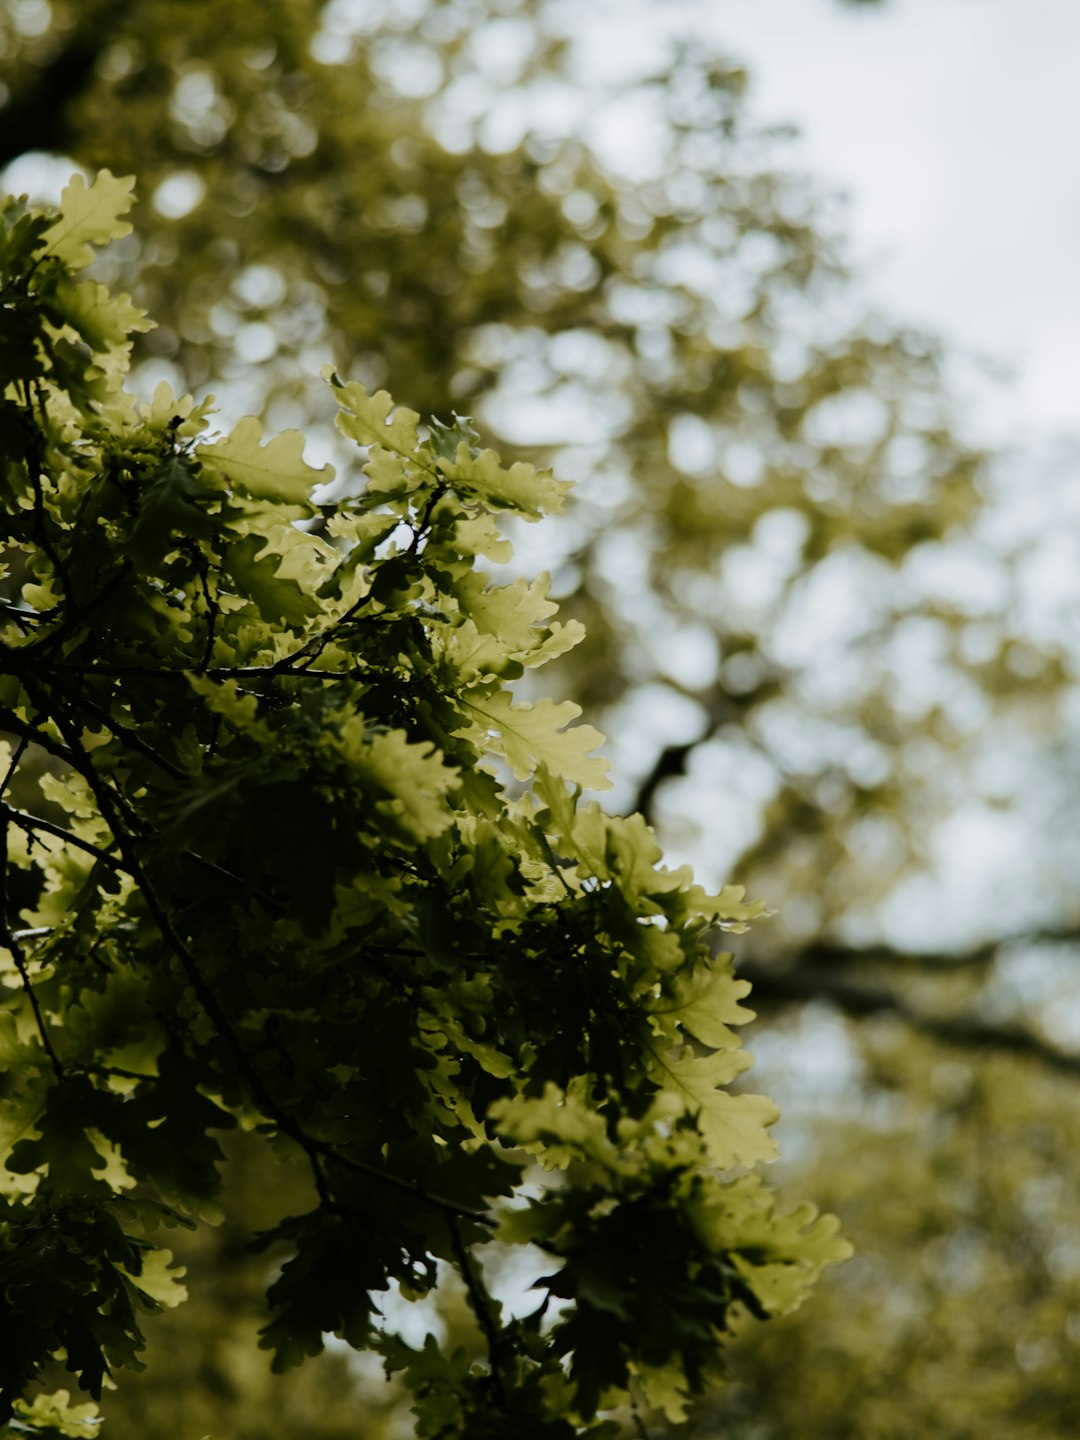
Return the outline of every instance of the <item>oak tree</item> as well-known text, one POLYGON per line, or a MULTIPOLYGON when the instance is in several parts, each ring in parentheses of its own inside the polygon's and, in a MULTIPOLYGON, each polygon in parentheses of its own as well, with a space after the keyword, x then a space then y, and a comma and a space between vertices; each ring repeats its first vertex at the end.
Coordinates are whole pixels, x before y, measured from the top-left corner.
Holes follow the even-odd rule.
POLYGON ((93 1416, 54 1385, 58 1361, 94 1401, 111 1375, 140 1363, 141 1316, 184 1298, 160 1231, 221 1218, 220 1134, 241 1126, 282 1166, 306 1169, 309 1204, 269 1225, 257 1243, 285 1249, 261 1342, 282 1370, 321 1350, 327 1333, 376 1354, 412 1388, 419 1435, 437 1437, 612 1435, 618 1426, 602 1414, 625 1401, 677 1415, 719 1369, 722 1337, 739 1310, 765 1318, 797 1306, 823 1264, 846 1253, 831 1220, 806 1207, 780 1215, 754 1167, 773 1156, 771 1101, 729 1088, 750 1063, 737 1038, 746 988, 708 936, 744 926, 761 910, 734 887, 709 895, 683 869, 667 870, 642 818, 616 819, 580 796, 606 784, 599 736, 571 702, 516 701, 509 683, 578 642, 581 626, 556 619, 546 576, 499 585, 481 565, 509 557, 501 517, 533 521, 560 506, 567 486, 521 462, 505 467, 463 419, 429 421, 329 369, 341 433, 361 451, 348 475, 308 466, 298 431, 265 438, 255 417, 217 434, 209 409, 162 386, 142 400, 124 387, 131 340, 147 316, 83 272, 99 244, 125 234, 132 186, 104 171, 89 185, 76 175, 54 214, 9 199, 0 211, 0 417, 5 563, 0 689, 3 758, 3 1194, 0 1200, 0 1417, 17 1433, 81 1435, 93 1416), (381 1296, 419 1303, 456 1273, 487 1347, 484 1359, 405 1339, 381 1296), (494 1242, 542 1257, 536 1305, 508 1314, 486 1285, 483 1248, 494 1242))
MULTIPOLYGON (((872 310, 846 270, 837 214, 783 139, 754 125, 751 77, 695 29, 609 93, 595 83, 593 11, 534 0, 235 0, 225 27, 216 0, 20 0, 0 9, 0 160, 17 163, 16 189, 79 166, 139 174, 135 228, 96 263, 162 323, 134 336, 133 371, 157 375, 320 440, 324 396, 309 378, 323 361, 426 412, 468 411, 506 460, 541 461, 580 481, 563 513, 526 532, 524 575, 547 564, 565 616, 586 622, 586 639, 541 674, 551 695, 582 702, 617 754, 615 803, 642 810, 671 848, 765 897, 778 913, 734 942, 765 1028, 751 1046, 785 1110, 787 1184, 841 1212, 859 1253, 790 1319, 749 1329, 728 1361, 735 1378, 696 1420, 702 1436, 787 1436, 813 1414, 815 1432, 1055 1437, 1078 1428, 1071 1388, 1080 1302, 1069 1199, 1074 1191, 1076 893, 1075 678, 1080 668, 1068 592, 1050 584, 1068 550, 1075 455, 1056 449, 1044 467, 983 457, 951 407, 935 342, 872 310), (1027 839, 978 907, 925 885, 926 873, 966 848, 974 814, 1001 838, 1011 825, 1027 839), (608 107, 657 145, 652 164, 626 174, 594 140, 608 107)), ((222 1135, 235 1205, 221 1227, 178 1237, 186 1266, 210 1280, 148 1334, 149 1371, 106 1400, 116 1440, 222 1431, 253 1440, 279 1425, 325 1440, 352 1434, 357 1370, 336 1352, 272 1382, 248 1347, 275 1252, 244 1258, 248 1234, 276 1220, 257 1134, 222 1135)), ((447 1274, 438 1323, 474 1353, 484 1346, 447 1274)), ((364 1435, 398 1435, 388 1386, 364 1398, 364 1435)), ((307 1205, 299 1169, 280 1205, 307 1205)))

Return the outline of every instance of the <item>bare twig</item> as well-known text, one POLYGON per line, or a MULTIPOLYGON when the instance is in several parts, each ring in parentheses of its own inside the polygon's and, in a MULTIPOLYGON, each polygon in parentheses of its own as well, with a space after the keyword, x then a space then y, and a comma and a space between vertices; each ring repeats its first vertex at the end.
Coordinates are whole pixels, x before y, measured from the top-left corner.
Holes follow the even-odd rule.
POLYGON ((17 770, 23 756, 30 742, 25 734, 21 739, 11 759, 0 786, 0 798, 5 793, 17 770))
POLYGON ((26 833, 31 834, 37 831, 47 833, 88 853, 104 864, 119 872, 124 872, 126 867, 105 849, 85 840, 60 826, 46 819, 17 810, 0 802, 0 813, 26 833))
POLYGON ((220 608, 210 591, 208 563, 204 560, 199 569, 199 578, 207 613, 207 631, 203 654, 199 670, 200 674, 207 674, 215 643, 217 621, 220 614, 220 608))
POLYGON ((62 743, 30 723, 25 721, 6 706, 0 706, 0 728, 38 745, 49 753, 75 768, 75 758, 70 750, 62 743))
MULTIPOLYGON (((29 965, 16 932, 12 930, 8 918, 7 868, 6 859, 0 869, 0 941, 12 957, 31 1007, 40 1039, 54 1071, 59 1079, 65 1078, 65 1070, 51 1041, 42 1011, 30 977, 29 965)), ((0 840, 6 858, 7 850, 7 829, 10 822, 10 812, 6 806, 0 809, 0 840)))
POLYGON ((484 1336, 488 1347, 492 1385, 500 1402, 505 1405, 507 1398, 502 1376, 501 1359, 502 1346, 497 1323, 492 1312, 491 1301, 480 1277, 477 1273, 461 1235, 457 1218, 452 1216, 448 1222, 454 1249, 473 1312, 484 1336))
POLYGON ((71 702, 79 707, 83 708, 125 741, 134 750, 148 759, 171 778, 180 781, 187 781, 189 777, 143 740, 132 728, 117 720, 106 710, 98 705, 82 692, 71 702))

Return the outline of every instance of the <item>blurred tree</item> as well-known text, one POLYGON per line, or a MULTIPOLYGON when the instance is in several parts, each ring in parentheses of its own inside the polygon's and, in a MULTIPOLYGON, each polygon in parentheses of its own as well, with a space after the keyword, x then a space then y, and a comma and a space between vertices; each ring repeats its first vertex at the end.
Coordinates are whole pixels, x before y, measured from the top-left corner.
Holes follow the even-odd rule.
POLYGON ((234 8, 224 32, 214 3, 21 3, 7 15, 3 78, 10 94, 3 132, 32 144, 45 110, 50 147, 83 163, 137 173, 145 196, 134 236, 113 262, 164 326, 143 347, 192 386, 227 380, 233 405, 268 393, 271 424, 293 423, 312 400, 305 377, 330 346, 340 371, 406 389, 419 409, 477 411, 505 453, 547 451, 581 487, 579 503, 552 556, 557 588, 589 624, 591 642, 565 670, 565 683, 617 732, 632 728, 638 807, 663 820, 699 755, 741 770, 751 821, 710 829, 755 880, 804 895, 794 938, 775 927, 776 943, 831 933, 836 918, 895 878, 868 850, 859 828, 871 810, 896 826, 897 866, 918 854, 956 740, 972 727, 947 686, 925 698, 898 693, 898 650, 939 657, 961 702, 973 688, 963 650, 973 617, 966 605, 937 602, 911 571, 981 506, 980 457, 950 429, 933 345, 859 313, 806 183, 769 167, 770 141, 740 123, 745 74, 697 47, 675 48, 651 74, 607 96, 607 110, 652 154, 635 180, 602 165, 588 145, 540 126, 545 107, 581 106, 581 61, 546 6, 479 1, 358 7, 290 0, 234 8))
POLYGON ((704 1407, 682 1433, 691 1440, 783 1440, 802 1435, 841 1440, 855 1434, 878 1440, 914 1440, 919 1437, 1043 1440, 1075 1432, 1080 1421, 1075 1352, 1080 1339, 1080 1261, 1075 1232, 1076 1147, 1080 1141, 1075 1086, 1034 1061, 992 1050, 950 1050, 889 1018, 861 1025, 862 1103, 846 1098, 827 1120, 819 1116, 798 1171, 800 1185, 816 1184, 822 1201, 841 1210, 861 1249, 812 1306, 778 1325, 775 1336, 746 1334, 730 1363, 735 1382, 704 1407))
MULTIPOLYGON (((823 1361, 876 1346, 874 1295, 904 1292, 911 1236, 962 1233, 963 1207, 934 1201, 937 1169, 954 1164, 977 1192, 981 1177, 975 1109, 942 1126, 930 1078, 941 1065, 977 1067, 983 1131, 1012 1092, 1066 1121, 1073 1061, 1066 1031, 1027 976, 1068 960, 1080 921, 1068 884, 1031 894, 1024 873, 973 928, 951 929, 933 892, 912 885, 938 861, 944 821, 975 806, 975 818, 1035 794, 1039 752, 1060 724, 1078 664, 1065 619, 1051 625, 1036 585, 1044 545, 1001 476, 963 436, 943 390, 937 345, 865 312, 845 273, 830 211, 783 162, 782 140, 745 122, 745 73, 697 43, 659 53, 652 71, 603 87, 596 58, 556 7, 503 0, 401 0, 383 5, 279 0, 221 8, 207 0, 15 0, 0 17, 0 155, 9 163, 26 147, 138 174, 144 201, 132 239, 113 267, 165 323, 140 352, 148 371, 219 389, 234 409, 269 395, 275 426, 310 419, 305 373, 331 349, 342 372, 392 387, 426 410, 477 412, 505 455, 547 453, 580 485, 578 504, 546 559, 565 607, 587 621, 590 640, 564 662, 563 684, 617 740, 621 769, 636 776, 616 801, 643 809, 687 852, 705 842, 718 874, 732 869, 781 911, 739 958, 761 1005, 792 1010, 820 1001, 852 1020, 839 1032, 866 1093, 823 1150, 851 1231, 879 1268, 857 1307, 842 1276, 789 1331, 808 1387, 823 1361), (880 1034, 927 1060, 887 1087, 912 1127, 871 1144, 882 1123, 877 1071, 880 1034), (910 1133, 923 1136, 926 1184, 896 1187, 910 1133)), ((983 1206, 976 1229, 1009 1272, 1012 1299, 996 1312, 971 1288, 950 1292, 1023 1396, 1043 1384, 1014 1349, 1023 1327, 1054 1328, 1037 1297, 1056 1280, 1051 1261, 1012 1244, 1024 1217, 1020 1181, 983 1206)), ((950 1353, 957 1435, 980 1419, 973 1342, 950 1353)), ((1010 1167, 1035 1182, 1049 1162, 1003 1117, 1010 1167)), ((889 1373, 893 1395, 935 1394, 909 1346, 889 1373)), ((1064 882, 1075 858, 1055 795, 1045 796, 1064 882)), ((946 1323, 944 1292, 931 1275, 918 1300, 929 1333, 946 1323)), ((866 1386, 837 1385, 837 1407, 855 1433, 866 1386)), ((776 1423, 795 1427, 805 1391, 784 1360, 791 1411, 776 1423)), ((867 1434, 926 1434, 915 1411, 867 1434)), ((745 1365, 775 1364, 779 1336, 745 1365)))

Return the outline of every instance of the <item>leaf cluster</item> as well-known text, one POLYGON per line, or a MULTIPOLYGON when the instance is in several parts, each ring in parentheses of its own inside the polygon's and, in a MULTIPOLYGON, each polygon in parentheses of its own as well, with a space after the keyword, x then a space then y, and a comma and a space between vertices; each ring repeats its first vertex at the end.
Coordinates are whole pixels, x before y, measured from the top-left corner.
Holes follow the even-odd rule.
POLYGON ((57 1356, 93 1397, 113 1368, 139 1365, 140 1309, 180 1298, 151 1230, 161 1221, 219 1215, 221 1132, 239 1124, 310 1175, 311 1207, 270 1227, 261 1243, 287 1248, 262 1340, 281 1369, 321 1350, 327 1332, 377 1352, 414 1387, 421 1435, 611 1433, 598 1417, 634 1389, 675 1415, 719 1368, 720 1342, 737 1305, 765 1317, 798 1304, 823 1263, 846 1253, 831 1224, 805 1209, 783 1219, 748 1168, 772 1156, 770 1102, 727 1089, 749 1063, 732 1028, 747 1017, 728 957, 711 953, 710 930, 742 927, 761 910, 732 887, 710 896, 683 870, 669 870, 641 817, 617 820, 580 796, 606 784, 599 736, 570 702, 517 701, 506 683, 574 645, 581 628, 556 620, 546 576, 499 585, 478 564, 509 558, 500 517, 532 521, 561 505, 566 486, 520 462, 506 468, 465 423, 421 425, 417 414, 330 371, 342 434, 362 452, 349 476, 309 467, 298 431, 265 438, 256 418, 215 434, 208 409, 161 386, 146 404, 123 388, 131 336, 146 317, 79 273, 99 243, 123 233, 132 185, 107 173, 68 185, 55 217, 10 200, 0 211, 4 450, 0 478, 9 579, 0 638, 0 723, 7 735, 0 817, 8 842, 3 896, 6 1204, 0 1223, 8 1312, 20 1338, 0 1358, 0 1418, 7 1420, 57 1356), (388 1291, 419 1303, 456 1271, 486 1344, 486 1362, 404 1345, 379 1304, 388 1291), (492 1237, 544 1250, 559 1265, 530 1319, 506 1318, 487 1286, 477 1248, 492 1237), (537 1193, 524 1189, 536 1163, 552 1175, 537 1193))

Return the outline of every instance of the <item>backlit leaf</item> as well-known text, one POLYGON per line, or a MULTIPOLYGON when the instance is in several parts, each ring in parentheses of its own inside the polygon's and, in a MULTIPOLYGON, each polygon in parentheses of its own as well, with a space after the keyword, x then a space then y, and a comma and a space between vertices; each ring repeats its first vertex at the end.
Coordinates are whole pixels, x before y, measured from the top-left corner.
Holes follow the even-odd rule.
POLYGON ((73 270, 79 270, 90 264, 94 255, 92 247, 130 234, 132 225, 121 218, 134 204, 134 176, 115 177, 105 168, 97 174, 88 187, 81 174, 74 174, 62 191, 58 217, 42 236, 45 254, 63 262, 73 270))
POLYGON ((333 466, 325 465, 317 470, 303 461, 305 439, 298 430, 283 431, 262 445, 262 423, 254 417, 246 417, 237 423, 229 435, 215 442, 199 445, 195 451, 203 463, 243 492, 257 498, 306 504, 314 487, 329 482, 334 476, 333 466))

